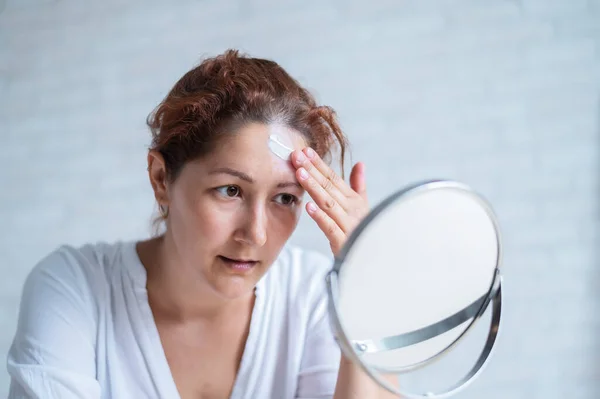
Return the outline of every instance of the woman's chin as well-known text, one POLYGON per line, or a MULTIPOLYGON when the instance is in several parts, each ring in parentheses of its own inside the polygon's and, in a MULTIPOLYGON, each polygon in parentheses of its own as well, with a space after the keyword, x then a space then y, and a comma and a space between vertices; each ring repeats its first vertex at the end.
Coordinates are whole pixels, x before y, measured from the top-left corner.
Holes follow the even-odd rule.
POLYGON ((238 299, 246 297, 252 293, 256 285, 256 279, 248 278, 242 278, 238 276, 230 276, 227 275, 223 276, 219 276, 217 280, 212 284, 214 289, 223 297, 229 299, 238 299))
POLYGON ((227 263, 219 260, 213 264, 209 279, 212 286, 222 297, 229 299, 237 299, 249 296, 254 290, 257 283, 265 272, 262 262, 258 262, 254 265, 231 265, 227 263))

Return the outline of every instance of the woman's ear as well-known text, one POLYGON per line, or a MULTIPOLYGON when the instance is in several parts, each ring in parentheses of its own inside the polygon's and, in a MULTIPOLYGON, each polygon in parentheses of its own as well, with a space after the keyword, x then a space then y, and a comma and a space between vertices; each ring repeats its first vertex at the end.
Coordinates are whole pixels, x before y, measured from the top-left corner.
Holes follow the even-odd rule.
POLYGON ((167 174, 165 162, 163 156, 158 151, 150 150, 147 157, 149 178, 154 192, 155 198, 159 206, 164 206, 168 207, 169 203, 167 184, 167 174))

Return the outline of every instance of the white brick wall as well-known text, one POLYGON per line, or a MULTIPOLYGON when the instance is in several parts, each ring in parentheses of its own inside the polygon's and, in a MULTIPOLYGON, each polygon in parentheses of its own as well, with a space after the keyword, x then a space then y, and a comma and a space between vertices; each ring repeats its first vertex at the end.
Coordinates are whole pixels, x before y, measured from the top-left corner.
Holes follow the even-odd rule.
MULTIPOLYGON (((494 203, 504 229, 506 298, 504 328, 495 357, 487 370, 460 398, 570 398, 600 398, 600 229, 600 0, 375 0, 369 7, 365 1, 180 1, 176 2, 41 0, 0 0, 0 32, 0 135, 2 146, 0 181, 0 219, 2 223, 0 278, 0 357, 4 358, 14 331, 21 284, 38 258, 60 244, 147 236, 153 203, 145 172, 145 149, 149 136, 143 124, 146 115, 184 71, 202 58, 233 46, 256 55, 276 59, 316 92, 321 100, 336 107, 353 144, 353 158, 367 163, 371 198, 374 203, 404 184, 424 178, 447 177, 463 180, 483 192, 494 203)), ((326 251, 328 246, 314 225, 305 217, 293 240, 326 251)), ((8 380, 6 373, 0 373, 0 396, 6 396, 8 380)), ((447 369, 434 379, 451 376, 447 369)))

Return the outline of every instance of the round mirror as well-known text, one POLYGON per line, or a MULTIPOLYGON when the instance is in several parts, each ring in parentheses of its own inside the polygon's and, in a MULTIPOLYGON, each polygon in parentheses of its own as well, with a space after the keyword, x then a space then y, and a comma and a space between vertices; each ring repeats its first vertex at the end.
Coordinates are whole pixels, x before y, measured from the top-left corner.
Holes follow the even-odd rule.
POLYGON ((499 271, 501 252, 498 224, 490 206, 482 197, 463 184, 450 181, 428 181, 404 189, 392 195, 370 212, 349 238, 327 279, 330 298, 330 315, 337 340, 346 357, 357 363, 382 386, 400 396, 415 398, 447 397, 456 393, 476 377, 488 360, 498 332, 501 306, 501 277, 499 271), (491 321, 485 345, 477 361, 464 378, 441 392, 411 393, 389 382, 388 375, 406 373, 426 366, 439 358, 461 340, 488 308, 492 308, 491 321))

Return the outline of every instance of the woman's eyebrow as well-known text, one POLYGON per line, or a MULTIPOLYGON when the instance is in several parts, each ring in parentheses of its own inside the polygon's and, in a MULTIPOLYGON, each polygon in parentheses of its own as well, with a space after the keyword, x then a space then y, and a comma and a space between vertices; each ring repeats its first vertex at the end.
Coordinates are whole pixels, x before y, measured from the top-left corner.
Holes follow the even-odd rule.
POLYGON ((250 183, 254 183, 255 181, 254 179, 247 174, 243 172, 233 169, 225 167, 221 167, 223 168, 218 168, 213 170, 209 172, 209 175, 218 174, 228 174, 239 178, 250 183))
MULTIPOLYGON (((245 181, 250 183, 254 183, 256 181, 252 177, 245 173, 231 168, 225 167, 214 169, 209 172, 209 175, 220 174, 227 174, 232 176, 237 177, 245 181)), ((294 187, 301 189, 303 189, 299 182, 295 181, 290 181, 286 182, 281 182, 277 184, 277 188, 281 188, 294 187)))
POLYGON ((303 189, 303 187, 297 182, 281 182, 277 184, 277 188, 285 188, 293 186, 294 187, 301 189, 303 189))

